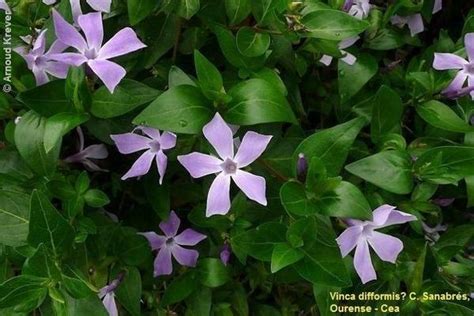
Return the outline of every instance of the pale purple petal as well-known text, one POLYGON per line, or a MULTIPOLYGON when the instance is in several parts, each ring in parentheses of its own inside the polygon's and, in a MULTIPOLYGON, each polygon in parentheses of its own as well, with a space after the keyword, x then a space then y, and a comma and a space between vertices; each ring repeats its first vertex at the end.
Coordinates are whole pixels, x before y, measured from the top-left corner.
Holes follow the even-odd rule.
POLYGON ((75 25, 78 25, 78 18, 81 14, 82 16, 82 11, 80 3, 80 0, 68 0, 70 1, 71 9, 75 25))
POLYGON ((93 172, 99 171, 103 172, 107 172, 109 171, 100 167, 96 164, 90 160, 86 159, 85 159, 80 163, 82 163, 86 170, 93 172))
POLYGON ((98 144, 94 145, 91 145, 86 148, 81 152, 84 154, 85 158, 96 159, 104 159, 108 157, 108 152, 106 146, 103 144, 98 144))
POLYGON ((469 60, 472 62, 474 62, 474 33, 470 33, 466 34, 464 39, 466 52, 469 60))
POLYGON ((357 245, 355 252, 354 259, 354 266, 357 273, 361 279, 364 284, 372 280, 376 280, 377 279, 375 271, 371 260, 369 248, 368 244, 366 240, 360 240, 357 245))
POLYGON ((45 30, 41 31, 36 40, 34 43, 32 50, 32 53, 36 55, 44 55, 44 54, 46 50, 46 35, 47 29, 43 29, 45 30))
POLYGON ((169 217, 166 221, 161 222, 159 225, 160 228, 166 236, 167 237, 172 237, 176 236, 178 230, 180 225, 180 220, 179 218, 174 211, 171 211, 169 217))
POLYGON ((350 10, 354 2, 354 0, 345 0, 344 4, 343 5, 342 10, 347 12, 348 11, 350 10))
POLYGON ((205 137, 214 148, 219 156, 224 160, 227 158, 233 159, 234 155, 233 135, 232 131, 226 122, 222 118, 219 113, 216 113, 214 117, 210 122, 205 125, 203 129, 203 133, 205 137))
POLYGON ((349 65, 354 65, 357 60, 357 58, 353 55, 345 51, 340 51, 346 55, 342 58, 341 59, 342 61, 349 65))
POLYGON ((160 185, 162 184, 164 176, 166 172, 167 166, 167 156, 161 150, 156 153, 156 160, 159 176, 160 176, 159 181, 160 185))
POLYGON ((196 152, 189 154, 176 157, 180 163, 184 166, 193 178, 199 178, 204 176, 222 171, 221 165, 223 162, 216 157, 196 152))
POLYGON ((2 10, 8 13, 11 13, 11 11, 8 5, 5 1, 6 0, 0 0, 0 10, 2 10))
POLYGON ((326 66, 329 66, 331 63, 333 59, 333 57, 328 55, 323 55, 320 59, 319 61, 326 66))
POLYGON ((146 47, 138 38, 135 32, 130 28, 128 27, 121 30, 117 33, 106 43, 103 46, 100 50, 98 55, 98 59, 109 59, 115 57, 124 55, 140 49, 146 47))
POLYGON ((231 252, 230 246, 226 243, 223 247, 220 253, 220 259, 222 263, 226 266, 227 266, 230 260, 231 252))
POLYGON ((69 69, 69 65, 60 62, 48 61, 46 64, 45 71, 55 77, 63 79, 67 77, 68 69, 69 69))
POLYGON ((103 40, 103 33, 102 14, 98 12, 90 13, 78 17, 78 23, 84 34, 86 38, 89 49, 95 49, 96 53, 100 50, 103 40))
POLYGON ((432 13, 435 14, 440 11, 442 10, 442 0, 435 0, 433 9, 432 13))
POLYGON ((161 143, 161 138, 160 131, 157 129, 149 127, 142 126, 135 128, 140 130, 144 133, 149 137, 155 140, 160 141, 160 145, 161 143))
POLYGON ((348 255, 356 246, 358 242, 361 235, 362 230, 362 226, 350 226, 352 227, 348 227, 343 233, 342 232, 336 240, 341 251, 342 257, 344 257, 348 255))
POLYGON ((238 164, 238 168, 242 168, 247 166, 253 162, 259 157, 260 157, 267 147, 269 143, 273 136, 259 134, 252 131, 248 131, 245 135, 239 148, 234 160, 238 164))
POLYGON ((257 202, 262 205, 266 206, 267 204, 266 193, 265 195, 266 189, 266 185, 265 178, 258 176, 252 174, 242 170, 238 170, 232 177, 232 178, 236 184, 243 192, 248 198, 257 202))
POLYGON ((86 0, 86 1, 95 11, 106 12, 110 12, 111 0, 86 0))
POLYGON ((397 224, 401 224, 418 219, 413 215, 396 210, 394 206, 387 205, 383 205, 376 209, 373 213, 373 225, 378 228, 384 227, 397 224))
POLYGON ((44 69, 40 69, 36 67, 34 67, 32 71, 34 75, 36 82, 37 86, 39 86, 49 82, 49 79, 44 69))
POLYGON ((118 312, 114 296, 114 292, 110 292, 104 296, 103 301, 102 299, 103 304, 109 315, 110 316, 118 316, 118 312))
POLYGON ((149 171, 153 160, 155 156, 155 154, 149 151, 147 151, 141 155, 132 166, 130 170, 120 179, 125 180, 129 178, 141 176, 147 174, 149 171))
POLYGON ((412 37, 424 31, 424 25, 423 20, 421 14, 416 14, 409 16, 407 22, 412 37))
POLYGON ((165 150, 170 149, 175 147, 176 145, 177 136, 173 133, 169 132, 163 132, 161 136, 160 143, 162 149, 165 150))
POLYGON ((407 24, 408 18, 404 16, 395 15, 391 17, 390 20, 392 24, 397 26, 397 27, 401 28, 405 25, 407 24))
POLYGON ((165 236, 159 235, 154 232, 146 232, 137 234, 144 236, 148 241, 152 250, 157 250, 163 247, 167 239, 165 236))
POLYGON ((339 43, 338 47, 343 50, 344 49, 348 48, 354 45, 360 38, 359 36, 355 36, 344 40, 339 43))
POLYGON ((47 55, 51 54, 55 54, 60 53, 67 49, 69 46, 65 44, 59 40, 57 40, 53 42, 46 54, 47 55))
POLYGON ((43 3, 47 5, 54 5, 52 4, 56 3, 56 0, 42 0, 43 3))
POLYGON ((469 63, 466 60, 461 57, 454 54, 448 53, 435 53, 434 55, 433 68, 437 70, 463 69, 465 65, 469 63))
POLYGON ((374 250, 379 257, 384 261, 395 263, 397 258, 399 254, 403 249, 403 243, 399 239, 392 236, 377 232, 373 231, 371 235, 366 239, 370 245, 374 250))
POLYGON ((121 66, 113 62, 106 60, 89 60, 87 64, 102 81, 106 86, 111 93, 113 93, 116 87, 120 81, 124 78, 126 74, 126 70, 121 66))
POLYGON ((175 244, 171 247, 171 251, 174 257, 182 266, 195 267, 199 256, 199 252, 195 250, 187 249, 186 249, 175 244))
POLYGON ((48 55, 49 58, 53 60, 77 67, 87 62, 87 58, 83 55, 78 53, 61 53, 57 54, 52 54, 48 55))
POLYGON ((193 246, 197 244, 201 241, 207 238, 207 236, 197 232, 192 229, 186 229, 181 233, 174 238, 174 240, 177 244, 185 246, 193 246))
POLYGON ((230 176, 220 173, 214 180, 211 185, 208 193, 206 211, 206 216, 209 217, 218 214, 223 215, 227 213, 230 209, 231 204, 230 199, 230 176))
POLYGON ((171 251, 169 247, 164 247, 159 250, 154 262, 154 276, 156 277, 162 275, 169 275, 171 274, 173 269, 172 265, 171 256, 171 251))
POLYGON ((468 77, 468 76, 465 72, 461 71, 458 72, 458 73, 450 84, 443 90, 443 94, 455 94, 459 92, 462 89, 465 82, 468 77))
POLYGON ((70 24, 53 8, 53 17, 56 35, 59 40, 65 44, 71 46, 75 48, 82 53, 87 49, 87 45, 84 39, 78 31, 70 24))
POLYGON ((120 134, 110 135, 111 138, 115 143, 120 153, 124 154, 128 154, 136 152, 142 150, 149 149, 149 144, 151 139, 143 136, 132 133, 126 133, 124 134, 120 134))

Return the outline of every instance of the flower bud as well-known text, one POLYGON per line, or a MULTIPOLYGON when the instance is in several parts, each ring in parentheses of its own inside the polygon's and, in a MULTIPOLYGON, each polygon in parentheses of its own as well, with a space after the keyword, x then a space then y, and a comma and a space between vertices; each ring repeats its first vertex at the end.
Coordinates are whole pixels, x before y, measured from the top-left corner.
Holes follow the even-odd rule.
POLYGON ((298 156, 297 167, 297 177, 299 181, 304 182, 306 181, 306 178, 308 170, 308 163, 303 153, 300 153, 298 156))

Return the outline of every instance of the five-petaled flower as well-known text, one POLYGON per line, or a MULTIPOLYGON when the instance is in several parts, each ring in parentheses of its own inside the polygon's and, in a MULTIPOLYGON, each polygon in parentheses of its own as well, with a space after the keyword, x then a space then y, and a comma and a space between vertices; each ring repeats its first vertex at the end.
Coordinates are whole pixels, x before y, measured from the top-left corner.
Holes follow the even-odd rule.
POLYGON ((241 169, 246 167, 256 160, 265 150, 273 136, 259 134, 252 131, 247 132, 244 136, 236 154, 234 156, 234 147, 233 134, 231 129, 217 112, 214 117, 203 129, 204 136, 214 148, 220 158, 210 155, 194 152, 186 155, 178 156, 178 161, 186 168, 193 178, 198 178, 212 174, 218 174, 210 187, 207 199, 206 215, 209 217, 216 214, 226 214, 229 210, 231 205, 230 198, 230 184, 232 179, 248 198, 257 202, 263 205, 267 205, 266 192, 266 182, 263 177, 254 175, 241 169))
POLYGON ((401 240, 392 236, 375 231, 376 229, 380 229, 391 225, 400 224, 416 220, 415 216, 396 210, 395 207, 388 205, 382 205, 373 211, 373 221, 348 220, 349 226, 336 240, 340 248, 343 257, 347 256, 355 247, 354 266, 356 271, 364 284, 377 278, 372 262, 369 248, 369 244, 378 256, 384 261, 394 263, 400 253, 403 249, 403 244, 401 240))
POLYGON ((79 137, 79 148, 78 152, 64 159, 64 162, 69 163, 81 163, 87 170, 92 171, 108 171, 101 168, 92 160, 101 159, 106 159, 108 156, 108 152, 106 146, 103 144, 99 144, 91 145, 85 148, 84 147, 84 136, 81 128, 79 127, 76 129, 79 137))
POLYGON ((349 15, 353 16, 358 19, 363 19, 367 17, 369 15, 371 7, 369 0, 346 0, 343 6, 343 10, 347 12, 348 12, 349 15))
POLYGON ((146 47, 138 38, 135 32, 129 27, 124 28, 117 33, 107 42, 103 44, 103 35, 102 14, 97 12, 78 16, 78 23, 85 36, 85 38, 55 10, 53 8, 53 17, 56 35, 60 41, 78 50, 74 53, 51 54, 51 58, 61 62, 75 66, 79 66, 85 63, 104 83, 112 94, 118 83, 126 76, 126 70, 121 66, 116 63, 109 61, 109 59, 130 53, 146 47))
POLYGON ((152 250, 158 250, 158 253, 154 262, 154 276, 156 277, 162 275, 170 275, 173 269, 172 264, 172 255, 181 266, 195 267, 199 256, 199 251, 184 248, 180 246, 194 246, 208 237, 191 229, 186 229, 178 235, 177 234, 180 224, 180 220, 173 210, 171 212, 169 218, 159 224, 160 229, 165 235, 159 235, 154 232, 150 232, 138 233, 147 238, 152 250))
MULTIPOLYGON (((20 46, 14 49, 14 51, 21 55, 25 60, 29 69, 33 72, 38 86, 49 82, 48 74, 58 78, 66 78, 69 66, 69 65, 52 59, 51 55, 61 53, 69 46, 63 44, 61 41, 57 40, 52 44, 48 51, 46 51, 46 35, 47 29, 45 29, 40 32, 33 45, 32 49, 29 51, 27 46, 20 46)), ((24 37, 26 40, 28 37, 24 37)))
MULTIPOLYGON (((433 68, 437 70, 452 70, 450 69, 458 70, 458 72, 454 79, 447 88, 443 90, 443 93, 447 95, 454 95, 463 89, 464 84, 467 79, 469 88, 474 86, 474 33, 467 33, 464 39, 467 56, 467 60, 457 55, 449 53, 435 53, 433 64, 433 68)), ((471 96, 474 100, 474 91, 470 91, 471 96)))
POLYGON ((110 136, 115 143, 120 153, 125 154, 133 153, 139 151, 146 150, 136 161, 131 168, 122 178, 122 180, 147 174, 154 159, 156 160, 159 175, 160 175, 159 183, 162 184, 163 179, 167 168, 167 157, 163 151, 176 147, 176 135, 169 132, 160 133, 159 130, 147 127, 139 127, 134 130, 141 130, 145 135, 139 135, 133 132, 129 133, 112 135, 110 136))

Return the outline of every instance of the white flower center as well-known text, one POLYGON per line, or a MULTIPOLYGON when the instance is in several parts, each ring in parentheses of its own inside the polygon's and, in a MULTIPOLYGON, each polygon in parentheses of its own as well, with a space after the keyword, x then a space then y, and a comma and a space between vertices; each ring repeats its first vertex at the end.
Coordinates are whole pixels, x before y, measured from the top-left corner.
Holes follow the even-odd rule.
POLYGON ((148 144, 150 147, 151 152, 155 153, 159 151, 161 149, 161 145, 160 144, 157 140, 154 140, 152 141, 148 144))
POLYGON ((229 158, 227 158, 221 165, 222 168, 226 175, 227 174, 235 174, 238 168, 237 167, 237 163, 236 163, 232 160, 229 158))
POLYGON ((97 53, 95 48, 89 48, 84 52, 84 56, 89 59, 95 59, 97 57, 97 53))

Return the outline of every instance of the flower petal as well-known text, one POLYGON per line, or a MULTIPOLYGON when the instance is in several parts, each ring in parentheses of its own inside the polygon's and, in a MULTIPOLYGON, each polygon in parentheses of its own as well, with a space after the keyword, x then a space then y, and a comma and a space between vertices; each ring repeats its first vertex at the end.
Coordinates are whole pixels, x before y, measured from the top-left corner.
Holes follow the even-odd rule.
POLYGON ((203 133, 205 137, 214 148, 219 156, 224 160, 227 158, 233 159, 234 155, 233 134, 230 128, 220 115, 219 113, 216 113, 214 117, 210 122, 205 125, 203 129, 203 133))
POLYGON ((149 127, 142 126, 135 128, 140 130, 144 133, 149 137, 155 140, 160 141, 161 139, 160 131, 157 129, 149 127))
POLYGON ((67 45, 71 46, 75 48, 82 53, 88 48, 86 42, 79 32, 70 24, 53 8, 53 16, 55 31, 57 38, 62 42, 67 45))
POLYGON ((38 55, 44 55, 46 46, 46 35, 47 29, 43 29, 45 30, 41 31, 36 40, 34 43, 32 50, 32 53, 38 55))
POLYGON ((394 206, 388 205, 387 204, 381 206, 374 210, 373 215, 373 225, 378 228, 380 228, 392 225, 399 224, 408 223, 406 222, 417 220, 417 218, 413 215, 396 210, 394 206))
POLYGON ((377 279, 375 271, 371 260, 369 248, 368 244, 366 240, 360 240, 356 247, 354 258, 354 266, 357 273, 361 279, 363 284, 364 284, 372 280, 376 280, 377 279))
POLYGON ((45 68, 45 71, 55 77, 63 79, 67 77, 68 70, 70 66, 64 63, 52 61, 48 61, 45 68))
POLYGON ((454 54, 446 53, 435 53, 434 55, 433 68, 437 70, 463 69, 464 65, 468 63, 466 60, 461 57, 454 54))
POLYGON ((115 300, 114 293, 115 292, 111 292, 107 294, 106 294, 103 299, 102 301, 104 306, 107 311, 109 316, 118 316, 118 311, 115 300))
POLYGON ((36 85, 39 86, 47 83, 48 81, 49 83, 49 79, 44 69, 40 69, 36 67, 34 67, 32 71, 34 75, 36 81, 36 85))
POLYGON ((174 238, 174 240, 177 244, 185 246, 193 246, 197 244, 201 241, 207 238, 207 236, 203 234, 197 232, 192 229, 188 228, 174 238))
POLYGON ((266 182, 264 177, 258 176, 252 174, 242 170, 238 170, 232 177, 236 184, 243 192, 248 198, 257 202, 262 205, 266 206, 267 204, 266 193, 265 195, 266 189, 266 182))
POLYGON ((177 157, 178 161, 184 166, 193 178, 199 178, 204 176, 222 171, 222 166, 221 168, 222 161, 215 157, 197 152, 190 153, 192 154, 182 155, 177 157))
POLYGON ((65 44, 59 40, 57 40, 53 42, 53 43, 50 47, 46 54, 46 55, 60 53, 67 49, 69 46, 65 44))
POLYGON ((130 27, 126 27, 114 35, 108 42, 103 45, 98 54, 98 58, 103 60, 108 59, 127 54, 140 49, 146 47, 138 38, 135 32, 130 27))
POLYGON ((115 88, 118 84, 126 75, 126 70, 121 66, 113 62, 106 60, 89 60, 88 63, 89 67, 93 70, 106 86, 111 93, 113 93, 115 88))
POLYGON ((174 245, 171 247, 171 251, 174 257, 182 266, 195 267, 199 256, 199 252, 195 250, 187 249, 183 248, 178 245, 174 245))
POLYGON ((435 0, 434 5, 432 12, 432 14, 434 14, 442 10, 442 0, 435 0))
POLYGON ((273 136, 269 135, 263 135, 252 131, 248 131, 244 136, 234 160, 238 164, 238 168, 242 168, 247 166, 257 159, 264 152, 273 136))
POLYGON ((96 11, 105 12, 110 12, 111 0, 87 0, 86 2, 96 11))
POLYGON ((458 94, 462 94, 462 91, 460 91, 463 87, 465 82, 468 77, 468 76, 465 72, 461 71, 460 70, 453 80, 442 92, 449 95, 453 94, 457 95, 458 94))
POLYGON ((206 211, 206 216, 209 217, 213 215, 219 214, 224 215, 229 211, 231 205, 230 198, 230 176, 220 173, 214 180, 211 185, 208 193, 206 211))
POLYGON ((156 153, 156 160, 159 176, 160 176, 159 181, 160 185, 162 184, 163 180, 167 167, 167 157, 161 150, 156 153))
POLYGON ((474 62, 474 33, 470 33, 466 34, 464 39, 466 52, 468 57, 469 61, 474 62))
POLYGON ((147 151, 141 155, 135 162, 130 169, 130 170, 120 179, 125 180, 129 178, 141 176, 147 174, 149 171, 153 160, 155 156, 155 154, 150 151, 147 151))
POLYGON ((169 275, 171 274, 173 269, 172 265, 171 256, 171 251, 169 247, 164 247, 159 250, 154 262, 154 276, 156 277, 162 275, 169 275))
POLYGON ((115 143, 120 153, 124 154, 128 154, 136 152, 145 149, 149 149, 149 145, 150 139, 146 137, 132 133, 126 133, 122 134, 109 135, 115 143))
POLYGON ((108 157, 108 152, 106 146, 103 144, 95 144, 97 145, 92 145, 85 148, 82 152, 86 158, 95 159, 104 159, 108 157))
POLYGON ((77 67, 87 62, 87 58, 82 55, 83 54, 75 53, 60 53, 56 54, 52 54, 48 55, 49 59, 64 63, 68 65, 76 66, 77 67))
POLYGON ((103 41, 103 29, 102 14, 99 12, 92 12, 94 13, 89 13, 78 17, 78 23, 84 34, 86 38, 89 49, 95 49, 97 53, 100 49, 103 41))
POLYGON ((165 236, 159 235, 154 232, 145 232, 143 233, 137 233, 140 235, 144 236, 148 241, 152 250, 157 250, 161 248, 165 243, 167 239, 165 236))
POLYGON ((339 49, 343 50, 344 49, 348 48, 355 44, 360 38, 360 36, 356 36, 344 40, 339 43, 339 49))
POLYGON ((343 233, 342 232, 336 240, 341 251, 342 257, 344 257, 348 255, 356 246, 360 238, 362 230, 362 226, 350 226, 352 227, 348 227, 343 233))
POLYGON ((401 240, 392 236, 374 231, 373 231, 371 236, 367 240, 378 256, 384 261, 395 263, 396 260, 399 254, 403 249, 403 244, 401 240))
POLYGON ((323 55, 320 59, 319 61, 326 66, 329 66, 331 63, 333 59, 333 57, 328 55, 323 55))
POLYGON ((418 34, 424 31, 424 25, 423 20, 421 14, 415 14, 408 17, 407 23, 410 30, 411 36, 413 37, 418 34))
POLYGON ((179 228, 180 224, 180 220, 179 218, 174 211, 171 211, 169 217, 166 221, 161 222, 159 225, 160 228, 166 236, 167 237, 175 237, 179 228))
POLYGON ((173 133, 169 132, 163 132, 161 136, 160 143, 162 149, 165 150, 170 149, 175 147, 176 145, 177 136, 173 133))
POLYGON ((349 65, 354 65, 357 60, 357 58, 353 55, 345 51, 340 51, 346 55, 342 58, 341 59, 342 61, 349 65))

